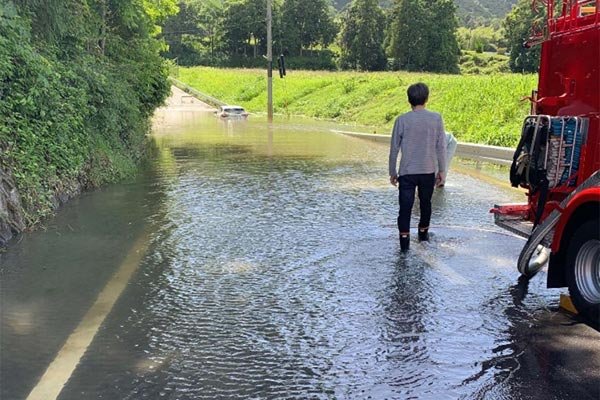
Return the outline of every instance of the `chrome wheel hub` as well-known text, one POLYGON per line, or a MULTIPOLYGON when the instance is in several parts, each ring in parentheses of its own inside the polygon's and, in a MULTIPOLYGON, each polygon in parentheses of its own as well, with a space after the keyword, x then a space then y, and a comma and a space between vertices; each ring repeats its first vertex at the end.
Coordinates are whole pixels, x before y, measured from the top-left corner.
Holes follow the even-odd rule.
POLYGON ((600 304, 600 240, 589 240, 583 244, 576 257, 574 268, 575 268, 575 278, 578 290, 586 301, 592 304, 600 304))

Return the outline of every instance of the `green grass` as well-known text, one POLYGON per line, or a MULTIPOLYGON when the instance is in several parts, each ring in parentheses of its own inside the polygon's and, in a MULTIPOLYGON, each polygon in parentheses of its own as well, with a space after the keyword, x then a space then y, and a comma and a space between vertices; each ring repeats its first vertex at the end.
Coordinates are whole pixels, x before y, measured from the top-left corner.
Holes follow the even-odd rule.
MULTIPOLYGON (((444 75, 421 73, 393 72, 367 73, 351 72, 290 71, 285 79, 274 78, 274 107, 276 113, 301 115, 375 127, 380 131, 390 129, 396 116, 410 109, 406 99, 406 90, 409 84, 420 81, 427 83, 432 91, 428 107, 443 114, 447 130, 453 132, 460 141, 506 146, 514 146, 518 140, 523 119, 528 114, 529 104, 520 100, 537 86, 537 77, 533 75, 503 74, 485 75, 444 75)), ((253 112, 264 112, 266 108, 266 74, 263 70, 241 69, 219 69, 204 67, 179 69, 179 79, 200 91, 230 103, 240 104, 253 112)))
POLYGON ((478 53, 474 51, 463 51, 459 61, 460 63, 460 69, 462 74, 480 74, 489 75, 493 74, 506 73, 510 72, 509 63, 509 57, 506 55, 494 53, 478 53))

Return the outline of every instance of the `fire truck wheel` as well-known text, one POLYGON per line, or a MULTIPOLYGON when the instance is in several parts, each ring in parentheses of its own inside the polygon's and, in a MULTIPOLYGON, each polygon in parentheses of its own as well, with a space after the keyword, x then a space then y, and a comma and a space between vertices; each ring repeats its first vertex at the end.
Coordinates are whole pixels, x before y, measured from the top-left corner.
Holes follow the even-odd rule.
POLYGON ((569 244, 567 254, 567 280, 571 297, 574 304, 580 314, 597 325, 600 325, 600 223, 597 221, 589 221, 580 226, 575 232, 569 244))

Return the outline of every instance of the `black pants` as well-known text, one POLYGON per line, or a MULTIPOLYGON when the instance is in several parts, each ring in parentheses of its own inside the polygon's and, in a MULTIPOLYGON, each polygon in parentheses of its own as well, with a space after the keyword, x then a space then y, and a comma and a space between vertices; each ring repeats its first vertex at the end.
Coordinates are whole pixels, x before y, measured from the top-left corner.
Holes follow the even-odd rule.
POLYGON ((404 175, 399 177, 399 205, 398 228, 401 233, 409 233, 410 229, 410 222, 412 210, 415 198, 415 189, 418 188, 418 193, 420 204, 420 217, 419 228, 429 228, 432 210, 431 205, 431 201, 435 184, 435 173, 429 174, 404 175))

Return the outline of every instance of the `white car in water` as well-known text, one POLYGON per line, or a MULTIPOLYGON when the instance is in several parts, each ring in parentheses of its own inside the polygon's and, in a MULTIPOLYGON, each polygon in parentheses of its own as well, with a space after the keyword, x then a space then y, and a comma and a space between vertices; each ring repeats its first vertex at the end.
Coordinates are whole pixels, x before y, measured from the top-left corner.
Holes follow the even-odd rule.
POLYGON ((246 119, 249 115, 243 107, 239 106, 231 105, 225 106, 220 106, 216 113, 217 116, 223 119, 246 119))

